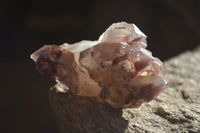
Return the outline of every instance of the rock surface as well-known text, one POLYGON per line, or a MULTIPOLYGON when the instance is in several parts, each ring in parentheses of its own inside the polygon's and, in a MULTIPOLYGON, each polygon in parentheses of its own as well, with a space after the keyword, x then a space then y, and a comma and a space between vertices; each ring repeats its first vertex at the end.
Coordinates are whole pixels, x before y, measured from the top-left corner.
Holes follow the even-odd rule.
POLYGON ((108 133, 112 132, 119 133, 150 132, 154 133, 171 132, 183 132, 196 133, 200 132, 200 63, 200 47, 195 50, 186 52, 165 62, 164 65, 165 74, 164 78, 168 81, 168 87, 154 100, 148 103, 143 104, 140 108, 130 108, 121 110, 112 108, 108 105, 97 103, 94 99, 90 98, 86 98, 78 96, 73 95, 62 86, 57 85, 52 88, 49 93, 50 97, 50 101, 52 108, 55 113, 61 133, 79 133, 108 133))
POLYGON ((186 52, 165 62, 164 65, 165 74, 164 78, 168 81, 168 87, 154 100, 141 106, 140 108, 136 109, 127 109, 123 111, 123 117, 129 121, 129 125, 128 127, 131 131, 142 132, 185 132, 196 133, 200 132, 200 66, 200 47, 195 50, 191 52, 191 51, 186 52))

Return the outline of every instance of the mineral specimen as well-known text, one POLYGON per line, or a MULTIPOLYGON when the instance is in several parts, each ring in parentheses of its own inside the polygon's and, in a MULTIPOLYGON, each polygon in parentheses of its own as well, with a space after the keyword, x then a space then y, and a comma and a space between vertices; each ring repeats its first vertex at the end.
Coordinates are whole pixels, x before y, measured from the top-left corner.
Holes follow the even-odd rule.
POLYGON ((48 75, 56 79, 57 82, 68 87, 72 94, 89 97, 95 97, 100 102, 108 103, 114 108, 139 107, 142 103, 147 102, 155 98, 166 86, 166 82, 163 78, 163 64, 159 59, 152 56, 151 52, 146 49, 147 45, 146 39, 146 35, 140 31, 136 25, 123 22, 112 24, 100 37, 97 41, 83 41, 70 45, 66 43, 60 46, 50 45, 45 45, 30 56, 36 63, 36 67, 40 72, 48 75))

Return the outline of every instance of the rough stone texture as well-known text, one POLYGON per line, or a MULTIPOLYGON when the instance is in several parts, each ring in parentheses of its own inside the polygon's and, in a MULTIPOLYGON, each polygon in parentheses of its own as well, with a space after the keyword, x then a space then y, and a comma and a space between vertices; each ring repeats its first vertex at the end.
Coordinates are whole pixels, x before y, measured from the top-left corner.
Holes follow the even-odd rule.
POLYGON ((81 133, 108 133, 113 132, 117 133, 150 132, 154 133, 161 132, 183 132, 196 133, 200 132, 200 63, 200 47, 195 50, 186 52, 165 62, 164 65, 165 74, 165 78, 168 82, 168 87, 154 100, 148 103, 143 104, 140 108, 134 109, 135 108, 124 109, 122 113, 120 110, 114 109, 106 105, 98 104, 92 99, 85 98, 76 96, 68 92, 66 92, 62 86, 53 87, 50 91, 50 101, 56 117, 58 121, 58 124, 62 133, 80 132, 81 133))
POLYGON ((115 109, 110 106, 111 105, 106 105, 102 103, 97 103, 95 98, 92 98, 75 95, 71 92, 70 91, 64 92, 64 91, 58 84, 54 86, 56 87, 52 87, 49 94, 50 98, 50 102, 56 117, 58 124, 59 130, 60 128, 61 133, 122 133, 126 130, 127 130, 128 121, 121 117, 122 115, 122 110, 120 109, 115 109))
POLYGON ((194 51, 190 52, 190 51, 184 53, 165 62, 164 65, 165 74, 165 78, 168 82, 168 87, 154 100, 141 106, 140 108, 136 109, 127 109, 123 111, 123 117, 129 121, 129 125, 128 127, 131 131, 144 132, 148 131, 151 132, 187 132, 194 133, 200 132, 200 66, 200 47, 194 51))

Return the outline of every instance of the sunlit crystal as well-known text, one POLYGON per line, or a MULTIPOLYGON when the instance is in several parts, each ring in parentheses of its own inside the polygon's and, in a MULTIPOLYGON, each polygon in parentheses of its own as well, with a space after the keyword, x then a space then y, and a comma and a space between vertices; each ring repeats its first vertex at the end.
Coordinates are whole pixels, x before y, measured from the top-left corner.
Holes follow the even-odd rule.
POLYGON ((82 41, 71 45, 65 44, 60 46, 46 45, 31 55, 31 57, 36 63, 37 69, 41 72, 50 76, 56 79, 56 81, 68 87, 70 91, 76 95, 91 97, 96 97, 101 101, 110 104, 113 108, 139 107, 142 103, 147 102, 153 99, 165 88, 166 82, 163 78, 163 64, 159 59, 152 56, 151 52, 146 49, 147 45, 146 39, 146 35, 139 30, 134 24, 128 24, 125 22, 121 22, 112 24, 100 37, 97 41, 82 41))

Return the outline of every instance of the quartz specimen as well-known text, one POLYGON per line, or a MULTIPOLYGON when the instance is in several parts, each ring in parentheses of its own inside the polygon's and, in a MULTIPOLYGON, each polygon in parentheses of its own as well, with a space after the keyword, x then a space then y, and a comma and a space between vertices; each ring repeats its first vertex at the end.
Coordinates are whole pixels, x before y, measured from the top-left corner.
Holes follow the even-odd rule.
POLYGON ((45 45, 30 56, 36 63, 36 67, 40 72, 48 75, 56 79, 57 82, 69 88, 69 91, 76 95, 96 98, 100 102, 108 103, 114 108, 139 107, 142 103, 147 102, 155 98, 166 86, 166 82, 163 78, 163 64, 159 59, 152 56, 151 52, 146 49, 147 45, 146 39, 146 35, 140 31, 136 25, 123 22, 119 22, 111 25, 100 37, 97 41, 83 41, 70 45, 66 43, 60 46, 50 45, 45 45))

